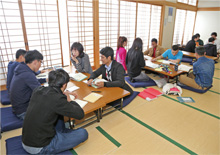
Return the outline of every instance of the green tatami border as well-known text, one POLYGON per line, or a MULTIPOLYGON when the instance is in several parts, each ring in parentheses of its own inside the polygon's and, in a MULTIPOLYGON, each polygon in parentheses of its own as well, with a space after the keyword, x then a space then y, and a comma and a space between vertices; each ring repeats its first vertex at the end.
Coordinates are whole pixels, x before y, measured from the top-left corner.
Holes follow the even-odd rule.
POLYGON ((118 147, 119 147, 122 145, 110 135, 103 129, 99 126, 97 126, 96 129, 101 133, 115 145, 118 147))
POLYGON ((179 101, 166 95, 161 95, 167 98, 177 102, 181 104, 189 107, 203 113, 218 119, 220 119, 220 117, 219 117, 215 115, 200 109, 193 106, 187 104, 179 101))
POLYGON ((174 140, 165 135, 159 131, 150 126, 138 119, 132 115, 123 110, 121 110, 121 112, 129 117, 138 123, 150 130, 158 135, 163 138, 175 145, 186 152, 193 155, 196 155, 196 153, 182 145, 174 140))

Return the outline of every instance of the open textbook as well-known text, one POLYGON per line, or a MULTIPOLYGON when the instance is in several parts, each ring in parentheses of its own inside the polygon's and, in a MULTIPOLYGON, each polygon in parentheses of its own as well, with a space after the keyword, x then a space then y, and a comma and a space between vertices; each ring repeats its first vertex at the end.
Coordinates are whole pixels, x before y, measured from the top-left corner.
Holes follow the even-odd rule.
POLYGON ((159 67, 159 65, 157 64, 155 64, 150 61, 145 61, 145 66, 149 67, 154 68, 154 69, 159 67))
POLYGON ((108 81, 104 79, 100 79, 96 78, 98 79, 94 79, 92 83, 92 87, 97 88, 99 88, 95 85, 99 82, 108 82, 108 81))
POLYGON ((89 102, 78 99, 74 99, 76 98, 72 95, 70 95, 70 99, 73 101, 77 102, 80 106, 82 108, 89 102))
POLYGON ((44 72, 46 73, 41 73, 36 76, 37 79, 41 79, 48 78, 49 72, 44 72))
POLYGON ((191 69, 193 68, 191 66, 183 65, 182 64, 178 66, 178 70, 180 70, 184 71, 189 72, 190 68, 191 69))
POLYGON ((87 76, 81 73, 71 73, 69 74, 70 78, 71 78, 76 81, 81 81, 85 79, 86 77, 87 79, 87 76))

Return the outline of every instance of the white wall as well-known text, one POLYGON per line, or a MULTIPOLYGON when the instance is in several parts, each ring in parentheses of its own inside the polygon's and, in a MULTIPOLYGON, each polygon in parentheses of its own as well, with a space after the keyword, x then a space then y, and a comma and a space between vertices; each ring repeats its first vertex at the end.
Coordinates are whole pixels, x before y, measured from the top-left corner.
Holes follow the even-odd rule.
POLYGON ((220 11, 198 11, 197 14, 196 23, 194 33, 200 33, 201 37, 201 38, 203 41, 207 40, 212 32, 217 32, 218 36, 219 39, 220 37, 220 11))
POLYGON ((206 7, 220 7, 220 0, 199 0, 198 5, 199 8, 206 7))

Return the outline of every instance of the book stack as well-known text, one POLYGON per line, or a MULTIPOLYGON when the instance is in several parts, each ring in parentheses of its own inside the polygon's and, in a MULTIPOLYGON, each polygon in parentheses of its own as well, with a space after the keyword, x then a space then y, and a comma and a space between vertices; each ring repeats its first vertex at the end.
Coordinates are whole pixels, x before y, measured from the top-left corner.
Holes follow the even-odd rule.
POLYGON ((163 93, 153 88, 148 88, 144 90, 145 91, 140 92, 138 96, 140 96, 142 98, 147 100, 148 101, 154 100, 155 99, 163 94, 163 93))

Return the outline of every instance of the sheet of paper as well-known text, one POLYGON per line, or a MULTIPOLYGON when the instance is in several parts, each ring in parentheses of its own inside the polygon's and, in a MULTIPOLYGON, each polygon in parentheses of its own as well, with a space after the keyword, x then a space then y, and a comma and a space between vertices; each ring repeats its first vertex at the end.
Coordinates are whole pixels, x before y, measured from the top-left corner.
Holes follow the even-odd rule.
POLYGON ((158 68, 160 66, 157 64, 155 64, 150 61, 145 61, 145 65, 152 68, 158 68))
POLYGON ((185 65, 182 64, 178 66, 178 70, 180 70, 184 71, 189 72, 190 69, 192 69, 192 67, 185 65))
POLYGON ((158 71, 162 71, 164 70, 160 67, 161 68, 157 68, 154 70, 158 71))
POLYGON ((83 100, 85 100, 89 102, 94 103, 95 102, 103 96, 103 95, 95 93, 90 93, 89 95, 83 98, 83 100))
POLYGON ((89 102, 78 99, 74 99, 76 98, 72 95, 70 95, 70 99, 73 101, 77 102, 80 106, 82 108, 89 102))
POLYGON ((144 58, 148 60, 151 60, 153 58, 147 55, 144 55, 144 58))
POLYGON ((80 88, 76 86, 73 86, 65 90, 68 91, 72 92, 78 89, 80 88))
POLYGON ((44 72, 46 73, 41 73, 36 76, 37 79, 41 79, 48 78, 48 76, 49 72, 44 72))

